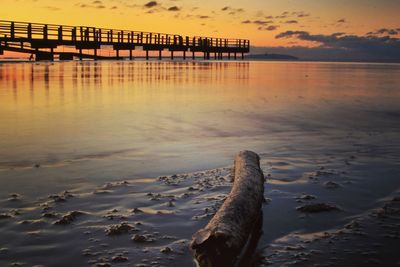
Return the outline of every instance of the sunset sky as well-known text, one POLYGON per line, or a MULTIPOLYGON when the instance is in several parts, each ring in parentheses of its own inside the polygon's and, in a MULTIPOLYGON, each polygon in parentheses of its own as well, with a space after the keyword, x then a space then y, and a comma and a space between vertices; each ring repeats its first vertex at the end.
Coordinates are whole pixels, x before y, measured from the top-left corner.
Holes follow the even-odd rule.
POLYGON ((133 30, 139 30, 170 33, 176 33, 184 35, 203 35, 220 37, 247 38, 251 40, 253 46, 264 47, 316 47, 323 46, 332 47, 331 43, 319 40, 321 36, 340 41, 347 36, 356 36, 360 38, 378 38, 387 37, 396 41, 400 36, 400 0, 249 0, 245 1, 239 0, 222 1, 208 0, 159 0, 155 1, 141 0, 74 0, 70 1, 52 0, 1 0, 0 19, 7 20, 26 21, 75 25, 83 25, 133 30))

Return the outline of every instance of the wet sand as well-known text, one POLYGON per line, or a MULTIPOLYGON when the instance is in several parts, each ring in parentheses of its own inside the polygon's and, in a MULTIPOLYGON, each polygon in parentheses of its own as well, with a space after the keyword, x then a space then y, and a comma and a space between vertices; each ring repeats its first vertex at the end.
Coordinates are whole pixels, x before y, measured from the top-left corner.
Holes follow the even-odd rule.
MULTIPOLYGON (((16 193, 1 201, 3 207, 0 219, 2 238, 0 261, 2 265, 25 266, 41 265, 48 266, 195 266, 188 247, 192 234, 205 225, 224 200, 232 184, 232 166, 200 172, 161 176, 156 179, 130 180, 108 183, 83 193, 76 193, 72 190, 41 197, 33 202, 24 201, 24 196, 16 193)), ((248 265, 253 266, 396 266, 400 259, 396 253, 400 238, 400 191, 394 187, 398 178, 399 159, 393 155, 386 158, 377 157, 376 151, 352 146, 352 150, 320 156, 308 150, 309 158, 293 157, 277 152, 273 157, 263 153, 261 164, 266 177, 265 192, 263 235, 258 246, 256 255, 248 265), (373 175, 366 174, 365 169, 375 170, 373 175), (379 182, 374 178, 377 173, 382 173, 379 182)))

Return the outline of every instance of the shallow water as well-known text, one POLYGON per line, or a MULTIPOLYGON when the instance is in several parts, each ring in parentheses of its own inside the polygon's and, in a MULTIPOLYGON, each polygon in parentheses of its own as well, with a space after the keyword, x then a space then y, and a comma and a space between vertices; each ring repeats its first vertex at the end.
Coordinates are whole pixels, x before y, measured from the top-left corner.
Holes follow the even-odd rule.
MULTIPOLYGON (((229 176, 227 169, 211 170, 230 166, 236 152, 246 149, 256 151, 261 155, 264 172, 268 177, 265 197, 272 200, 264 209, 264 232, 258 248, 262 251, 293 232, 316 233, 343 225, 350 218, 379 206, 381 200, 400 189, 400 91, 399 87, 400 65, 388 64, 315 63, 297 62, 69 62, 65 63, 15 64, 0 64, 0 213, 8 213, 17 208, 22 213, 11 220, 1 220, 0 240, 15 240, 9 243, 1 241, 0 246, 9 249, 6 255, 0 254, 0 262, 8 264, 15 261, 56 266, 64 250, 74 248, 66 257, 74 257, 75 264, 81 265, 89 261, 79 254, 92 243, 101 255, 129 250, 132 243, 128 237, 123 240, 106 239, 103 228, 111 223, 104 217, 114 208, 126 212, 140 206, 148 216, 138 218, 125 215, 127 221, 141 220, 148 232, 157 231, 188 243, 190 235, 205 224, 210 217, 200 215, 227 193, 230 185, 228 178, 188 197, 184 193, 202 177, 217 179, 229 176), (60 214, 73 210, 82 210, 88 213, 85 219, 67 229, 54 228, 51 221, 20 225, 20 221, 40 218, 42 210, 38 206, 48 202, 47 195, 69 190, 78 196, 61 205, 51 203, 52 209, 60 214), (295 207, 301 204, 297 198, 302 192, 315 195, 318 201, 334 203, 343 211, 311 216, 299 214, 295 207), (93 190, 104 183, 129 180, 129 186, 102 194, 92 194, 93 190), (190 172, 189 179, 172 187, 152 178, 190 172), (146 192, 157 192, 163 195, 172 195, 176 202, 173 208, 167 206, 169 197, 153 200, 146 192), (332 181, 340 185, 335 189, 327 189, 325 183, 332 181), (10 193, 19 193, 21 200, 9 201, 10 193), (82 234, 90 228, 94 236, 88 239, 82 234), (72 236, 68 242, 61 242, 67 236, 72 236), (38 238, 28 241, 26 235, 38 238), (107 248, 108 252, 100 251, 99 247, 107 248), (157 211, 166 213, 159 217, 157 211), (41 231, 36 236, 32 231, 41 231)), ((192 261, 185 243, 182 254, 173 259, 183 266, 192 261)), ((167 240, 138 248, 155 248, 157 253, 167 240)), ((134 262, 139 262, 146 257, 133 251, 134 262)))
POLYGON ((118 180, 124 177, 150 177, 178 172, 199 170, 228 165, 236 152, 242 149, 252 149, 260 153, 271 153, 276 150, 305 148, 323 151, 323 146, 355 131, 362 133, 396 131, 400 115, 398 81, 400 65, 306 63, 287 63, 239 62, 207 63, 109 62, 71 62, 69 63, 13 64, 0 64, 0 167, 3 186, 1 194, 5 194, 18 188, 24 194, 34 195, 38 185, 44 191, 69 185, 118 180), (40 163, 40 168, 33 167, 40 163))

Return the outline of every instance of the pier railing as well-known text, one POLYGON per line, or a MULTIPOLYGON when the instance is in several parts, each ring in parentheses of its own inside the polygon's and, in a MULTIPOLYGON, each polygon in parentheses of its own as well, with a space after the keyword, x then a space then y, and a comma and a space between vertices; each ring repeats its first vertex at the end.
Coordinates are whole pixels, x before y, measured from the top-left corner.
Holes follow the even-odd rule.
POLYGON ((112 46, 117 53, 121 50, 127 50, 131 51, 138 47, 142 47, 146 52, 151 51, 161 51, 165 49, 172 51, 182 51, 201 52, 205 53, 205 57, 210 58, 209 53, 235 53, 248 53, 250 48, 250 41, 245 39, 234 39, 197 36, 185 36, 174 34, 112 29, 84 26, 73 26, 35 23, 11 21, 0 20, 0 50, 6 50, 10 43, 14 44, 17 43, 26 50, 25 43, 29 44, 31 49, 35 49, 36 53, 40 49, 51 49, 51 52, 59 46, 75 46, 78 51, 82 54, 82 49, 93 49, 95 54, 97 49, 104 45, 112 46))

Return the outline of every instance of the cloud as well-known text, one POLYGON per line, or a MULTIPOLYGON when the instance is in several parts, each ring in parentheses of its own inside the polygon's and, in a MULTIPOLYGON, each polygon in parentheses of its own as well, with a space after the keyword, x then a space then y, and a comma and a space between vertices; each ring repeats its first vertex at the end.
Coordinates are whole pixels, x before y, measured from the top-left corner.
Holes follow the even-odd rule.
POLYGON ((400 29, 394 29, 383 28, 379 29, 374 32, 368 32, 367 35, 381 35, 385 34, 390 35, 395 35, 400 34, 400 29))
POLYGON ((110 9, 118 9, 119 5, 121 8, 125 7, 130 8, 134 8, 136 9, 143 6, 142 4, 140 5, 132 3, 134 1, 117 0, 111 0, 108 2, 112 2, 115 4, 111 6, 110 9))
POLYGON ((275 22, 272 20, 245 20, 240 23, 244 24, 255 25, 257 26, 257 30, 262 31, 274 31, 280 26, 276 25, 270 25, 275 22))
POLYGON ((151 1, 147 3, 143 6, 146 8, 152 8, 157 6, 159 4, 155 1, 151 1))
POLYGON ((311 15, 308 13, 303 12, 305 11, 294 11, 296 12, 291 12, 292 17, 293 16, 296 16, 300 18, 303 17, 307 17, 311 15))
POLYGON ((235 8, 228 6, 226 6, 220 9, 222 10, 220 11, 229 12, 228 14, 230 15, 234 15, 238 13, 244 12, 244 9, 242 8, 235 8))
POLYGON ((347 22, 346 19, 343 18, 338 20, 337 19, 337 23, 346 23, 347 22))
POLYGON ((171 6, 173 7, 168 8, 168 11, 176 11, 174 12, 179 11, 182 10, 180 8, 176 6, 171 6))
POLYGON ((266 25, 270 23, 272 23, 272 21, 257 20, 256 20, 252 22, 253 24, 262 25, 266 25))
POLYGON ((62 10, 60 8, 52 6, 44 6, 43 8, 53 11, 57 11, 62 10))
POLYGON ((296 20, 289 20, 284 23, 286 24, 296 24, 299 22, 296 20))
POLYGON ((344 54, 351 54, 361 60, 366 59, 372 60, 371 59, 387 61, 400 61, 400 39, 387 36, 380 37, 367 35, 367 36, 348 35, 343 33, 334 33, 329 35, 321 34, 311 34, 305 31, 288 31, 277 34, 275 38, 279 39, 286 38, 294 38, 298 40, 314 42, 319 43, 318 49, 328 51, 334 51, 338 52, 340 51, 344 54))
POLYGON ((303 12, 305 11, 298 11, 290 12, 287 11, 283 12, 279 15, 274 15, 276 16, 270 15, 263 17, 266 19, 281 19, 298 18, 303 18, 308 17, 311 15, 308 13, 303 12))
POLYGON ((101 9, 105 9, 106 7, 103 3, 103 2, 99 0, 94 0, 96 1, 92 1, 91 4, 83 4, 79 3, 75 5, 79 7, 82 8, 92 8, 101 9))
POLYGON ((252 21, 250 20, 246 20, 241 22, 243 23, 241 24, 251 24, 262 25, 266 25, 274 22, 270 20, 256 20, 252 21))
POLYGON ((263 31, 274 31, 278 29, 280 27, 276 25, 269 25, 271 26, 263 27, 259 27, 258 30, 263 31))
POLYGON ((302 12, 293 12, 293 15, 297 15, 298 19, 299 18, 309 17, 310 15, 310 14, 302 12))

